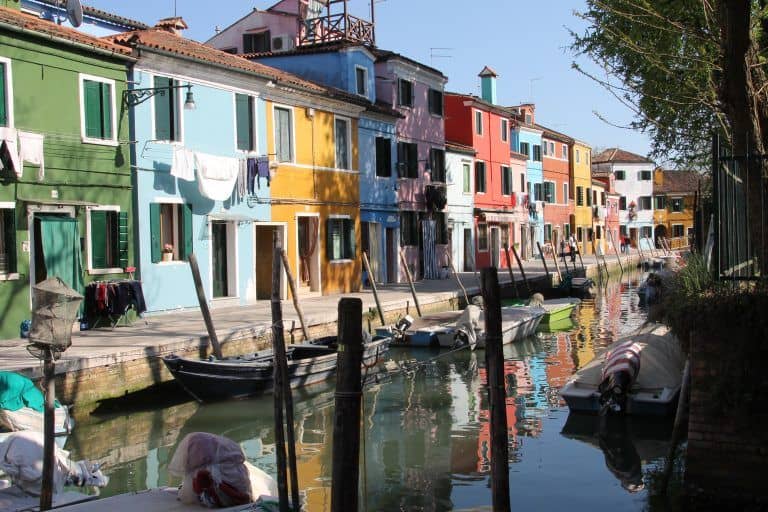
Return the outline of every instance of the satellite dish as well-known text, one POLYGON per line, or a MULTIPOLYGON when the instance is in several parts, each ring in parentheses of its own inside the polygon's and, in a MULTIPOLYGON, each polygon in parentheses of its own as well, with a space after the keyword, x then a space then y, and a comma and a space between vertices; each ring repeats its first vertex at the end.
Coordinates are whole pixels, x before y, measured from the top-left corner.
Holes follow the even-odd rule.
POLYGON ((67 0, 66 5, 67 17, 72 26, 77 27, 81 26, 83 22, 83 11, 82 6, 79 0, 67 0))

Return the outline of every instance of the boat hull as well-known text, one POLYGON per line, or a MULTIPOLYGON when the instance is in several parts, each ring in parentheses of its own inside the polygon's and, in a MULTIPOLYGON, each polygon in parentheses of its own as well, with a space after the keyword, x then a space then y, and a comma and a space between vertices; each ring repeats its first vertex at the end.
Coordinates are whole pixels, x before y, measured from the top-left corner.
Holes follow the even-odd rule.
MULTIPOLYGON (((522 307, 507 307, 502 309, 502 344, 505 345, 528 337, 534 335, 545 313, 542 308, 522 307)), ((480 335, 478 335, 476 349, 484 349, 486 342, 486 333, 484 328, 480 335)))

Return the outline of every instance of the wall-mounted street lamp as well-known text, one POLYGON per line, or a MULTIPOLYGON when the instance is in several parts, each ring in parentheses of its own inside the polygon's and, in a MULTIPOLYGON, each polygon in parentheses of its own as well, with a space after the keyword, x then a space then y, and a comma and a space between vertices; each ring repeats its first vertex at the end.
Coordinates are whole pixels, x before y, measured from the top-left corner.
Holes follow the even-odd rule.
POLYGON ((186 85, 177 85, 161 87, 130 89, 125 90, 123 94, 123 102, 125 106, 130 107, 136 106, 156 95, 164 96, 166 93, 176 89, 187 89, 184 107, 185 110, 194 110, 196 106, 192 91, 192 85, 188 84, 186 85))

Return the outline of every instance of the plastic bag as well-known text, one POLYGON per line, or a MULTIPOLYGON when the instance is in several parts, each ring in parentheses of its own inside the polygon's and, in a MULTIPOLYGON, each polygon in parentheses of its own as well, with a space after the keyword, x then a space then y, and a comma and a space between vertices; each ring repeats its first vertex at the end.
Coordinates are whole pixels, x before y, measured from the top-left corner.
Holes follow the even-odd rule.
MULTIPOLYGON (((44 440, 42 432, 30 431, 21 431, 10 434, 0 445, 0 470, 10 477, 13 484, 30 494, 37 495, 41 494, 43 466, 43 452, 44 440)), ((61 492, 69 474, 69 462, 68 453, 55 446, 53 478, 53 493, 61 492)))

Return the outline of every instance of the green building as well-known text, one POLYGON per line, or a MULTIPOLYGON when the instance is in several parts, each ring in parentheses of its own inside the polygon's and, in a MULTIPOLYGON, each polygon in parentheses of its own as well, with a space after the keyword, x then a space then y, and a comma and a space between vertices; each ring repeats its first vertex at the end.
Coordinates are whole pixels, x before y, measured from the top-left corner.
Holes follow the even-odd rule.
POLYGON ((86 284, 94 280, 109 280, 127 277, 126 269, 133 266, 133 239, 131 154, 128 112, 123 105, 123 92, 126 88, 128 67, 133 60, 127 49, 21 12, 16 0, 0 0, 0 339, 19 337, 20 322, 31 317, 31 285, 48 277, 57 276, 82 293, 86 284))

